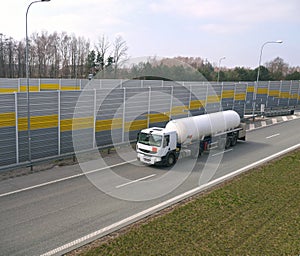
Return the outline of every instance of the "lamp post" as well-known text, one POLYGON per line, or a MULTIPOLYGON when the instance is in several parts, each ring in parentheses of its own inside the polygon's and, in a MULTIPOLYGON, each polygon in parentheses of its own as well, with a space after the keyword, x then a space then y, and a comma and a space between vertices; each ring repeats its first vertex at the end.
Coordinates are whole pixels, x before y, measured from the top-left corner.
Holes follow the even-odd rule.
POLYGON ((28 133, 28 159, 30 166, 30 167, 32 171, 31 156, 31 133, 30 114, 30 97, 29 78, 29 69, 28 50, 28 13, 30 8, 32 4, 40 2, 48 2, 51 0, 37 0, 39 1, 34 1, 29 4, 27 8, 26 15, 26 49, 25 53, 26 57, 26 76, 27 94, 27 119, 28 127, 27 125, 28 133))
POLYGON ((282 40, 278 40, 276 41, 268 41, 264 43, 261 47, 259 59, 259 62, 258 69, 256 82, 254 86, 253 97, 253 102, 252 117, 254 121, 255 106, 256 104, 256 93, 259 79, 260 71, 261 61, 262 57, 263 49, 266 44, 279 43, 283 43, 283 41, 282 40))
POLYGON ((218 67, 218 71, 217 82, 219 82, 220 72, 220 65, 222 60, 226 58, 225 56, 221 57, 219 60, 218 67))

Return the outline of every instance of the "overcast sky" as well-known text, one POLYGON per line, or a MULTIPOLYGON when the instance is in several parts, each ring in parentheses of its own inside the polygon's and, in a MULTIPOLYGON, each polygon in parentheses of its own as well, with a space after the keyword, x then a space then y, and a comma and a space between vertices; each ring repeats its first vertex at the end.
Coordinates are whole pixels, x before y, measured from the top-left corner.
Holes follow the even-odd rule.
MULTIPOLYGON (((283 40, 284 44, 269 44, 264 47, 262 63, 270 61, 279 56, 291 66, 300 66, 300 0, 251 0, 247 1, 235 0, 126 0, 51 0, 51 2, 37 3, 31 6, 28 17, 28 25, 29 35, 44 30, 50 33, 57 31, 84 37, 90 40, 93 46, 101 35, 106 35, 110 41, 113 41, 116 35, 121 35, 129 47, 128 53, 132 58, 144 56, 172 57, 179 56, 201 57, 216 65, 221 57, 226 56, 226 59, 222 60, 222 66, 233 67, 237 66, 252 67, 257 67, 261 45, 267 41, 283 40)), ((21 0, 1 0, 0 33, 18 40, 25 38, 25 17, 27 6, 33 1, 21 0)))

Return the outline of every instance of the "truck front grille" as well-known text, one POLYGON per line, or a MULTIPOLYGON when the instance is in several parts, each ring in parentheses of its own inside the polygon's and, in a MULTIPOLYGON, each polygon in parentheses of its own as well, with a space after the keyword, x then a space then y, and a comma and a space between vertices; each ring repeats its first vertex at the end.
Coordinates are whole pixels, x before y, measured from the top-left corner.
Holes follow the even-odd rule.
POLYGON ((145 149, 144 149, 139 148, 139 150, 145 153, 150 153, 153 152, 145 149))

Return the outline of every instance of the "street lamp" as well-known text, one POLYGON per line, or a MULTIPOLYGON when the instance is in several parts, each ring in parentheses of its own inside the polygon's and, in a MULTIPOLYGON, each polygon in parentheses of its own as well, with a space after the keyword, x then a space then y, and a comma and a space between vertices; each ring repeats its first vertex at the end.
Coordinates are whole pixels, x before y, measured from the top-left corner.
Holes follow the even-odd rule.
POLYGON ((275 41, 268 41, 264 43, 261 47, 259 59, 259 62, 258 69, 256 82, 254 86, 253 97, 253 103, 252 116, 254 121, 254 116, 256 101, 256 90, 257 90, 256 88, 258 85, 259 78, 260 72, 261 61, 262 57, 263 49, 266 44, 279 43, 283 43, 283 41, 282 40, 279 40, 275 41))
POLYGON ((25 51, 26 59, 26 75, 27 93, 27 110, 28 134, 28 162, 29 160, 31 170, 32 170, 31 157, 31 136, 30 113, 30 98, 29 79, 29 69, 28 50, 28 13, 30 8, 32 4, 40 2, 48 2, 51 0, 37 0, 39 1, 34 1, 29 4, 27 8, 26 15, 26 53, 25 51))
POLYGON ((223 57, 222 57, 219 59, 218 70, 217 82, 219 82, 220 70, 220 65, 222 60, 226 58, 224 55, 223 57))

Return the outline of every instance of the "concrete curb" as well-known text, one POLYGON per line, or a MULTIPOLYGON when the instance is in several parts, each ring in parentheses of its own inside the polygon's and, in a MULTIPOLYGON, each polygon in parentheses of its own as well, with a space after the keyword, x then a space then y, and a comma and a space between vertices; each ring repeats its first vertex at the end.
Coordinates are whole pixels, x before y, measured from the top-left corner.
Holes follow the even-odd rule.
POLYGON ((300 114, 299 113, 295 113, 297 114, 284 116, 270 117, 258 117, 256 121, 248 123, 246 126, 246 130, 249 131, 259 128, 265 127, 279 123, 288 121, 300 118, 300 114))

